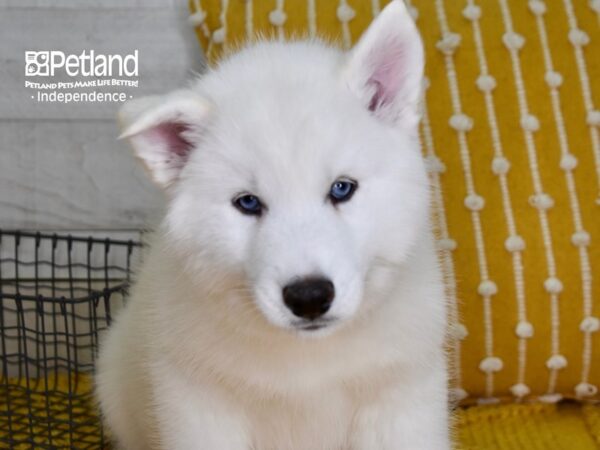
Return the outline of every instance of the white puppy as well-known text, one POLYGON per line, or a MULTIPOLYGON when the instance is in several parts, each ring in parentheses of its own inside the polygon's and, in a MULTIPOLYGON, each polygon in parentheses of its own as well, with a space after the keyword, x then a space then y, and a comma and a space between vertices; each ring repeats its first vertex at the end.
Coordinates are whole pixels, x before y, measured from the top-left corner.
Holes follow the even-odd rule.
POLYGON ((428 182, 418 143, 419 106, 424 54, 418 32, 401 1, 395 0, 385 9, 348 54, 316 42, 260 43, 235 54, 198 80, 191 88, 161 97, 134 100, 123 108, 124 133, 156 182, 165 187, 170 201, 164 223, 154 236, 127 305, 104 340, 97 368, 97 391, 106 424, 122 449, 322 450, 449 449, 445 359, 444 355, 445 301, 428 220, 428 182))

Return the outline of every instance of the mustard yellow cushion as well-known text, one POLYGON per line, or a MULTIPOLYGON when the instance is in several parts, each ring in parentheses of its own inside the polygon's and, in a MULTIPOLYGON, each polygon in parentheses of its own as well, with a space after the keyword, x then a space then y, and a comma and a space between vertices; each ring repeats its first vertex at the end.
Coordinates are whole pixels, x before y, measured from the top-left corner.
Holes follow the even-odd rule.
POLYGON ((547 405, 538 403, 525 405, 493 405, 473 407, 457 410, 455 434, 457 443, 456 450, 529 450, 538 449, 567 450, 597 450, 600 446, 600 407, 591 405, 562 404, 556 405, 547 405))
MULTIPOLYGON (((423 36, 427 55, 426 105, 422 129, 423 152, 429 163, 434 194, 434 215, 451 306, 452 336, 450 359, 455 367, 454 394, 466 403, 494 403, 503 399, 541 400, 552 404, 562 398, 600 399, 600 300, 600 194, 600 3, 584 1, 498 0, 413 0, 409 5, 423 36)), ((326 36, 348 49, 387 1, 369 0, 191 0, 192 21, 211 64, 258 33, 278 39, 294 36, 326 36)))

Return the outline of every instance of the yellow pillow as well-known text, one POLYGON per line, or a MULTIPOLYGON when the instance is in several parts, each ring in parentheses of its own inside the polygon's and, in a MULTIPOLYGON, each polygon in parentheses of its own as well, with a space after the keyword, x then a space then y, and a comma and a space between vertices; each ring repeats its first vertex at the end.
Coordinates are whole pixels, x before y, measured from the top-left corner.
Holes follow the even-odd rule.
MULTIPOLYGON (((429 163, 434 196, 434 214, 453 321, 459 318, 450 331, 459 339, 451 343, 450 361, 455 365, 454 393, 465 402, 493 403, 507 398, 555 402, 561 398, 600 399, 600 281, 592 276, 600 272, 600 110, 600 3, 579 1, 467 0, 412 0, 409 5, 423 36, 427 55, 426 105, 422 129, 423 152, 429 163)), ((225 50, 234 49, 258 33, 280 39, 290 36, 323 36, 348 49, 387 1, 369 0, 201 0, 191 0, 192 22, 210 62, 216 63, 225 50)))

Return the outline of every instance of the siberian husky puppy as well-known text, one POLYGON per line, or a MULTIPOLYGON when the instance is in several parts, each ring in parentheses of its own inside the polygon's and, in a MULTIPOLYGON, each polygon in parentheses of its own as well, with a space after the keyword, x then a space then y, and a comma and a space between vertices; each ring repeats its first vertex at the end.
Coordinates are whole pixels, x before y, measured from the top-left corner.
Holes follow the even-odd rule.
POLYGON ((346 53, 317 42, 261 42, 234 54, 186 89, 165 95, 129 101, 122 110, 123 133, 155 181, 167 191, 168 205, 165 220, 152 238, 127 304, 104 339, 97 367, 97 393, 106 424, 120 449, 209 450, 449 450, 445 349, 445 300, 428 219, 428 181, 418 142, 419 105, 424 61, 422 44, 417 30, 401 0, 394 0, 382 11, 352 50, 346 53))

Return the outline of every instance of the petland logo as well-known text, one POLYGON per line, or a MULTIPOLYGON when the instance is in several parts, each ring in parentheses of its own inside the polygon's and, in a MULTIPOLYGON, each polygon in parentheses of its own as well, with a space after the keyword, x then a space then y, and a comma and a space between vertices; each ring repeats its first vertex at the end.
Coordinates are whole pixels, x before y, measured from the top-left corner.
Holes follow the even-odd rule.
POLYGON ((40 103, 74 103, 123 102, 133 97, 131 90, 139 87, 138 72, 138 49, 127 55, 97 53, 93 50, 84 50, 79 54, 66 54, 61 51, 50 50, 46 51, 25 51, 25 76, 24 85, 29 91, 31 99, 40 103))
POLYGON ((25 77, 40 77, 53 76, 58 72, 63 71, 71 77, 81 76, 86 77, 138 77, 138 50, 124 56, 116 54, 96 54, 94 50, 84 51, 80 54, 72 54, 66 55, 63 51, 25 51, 25 77))

